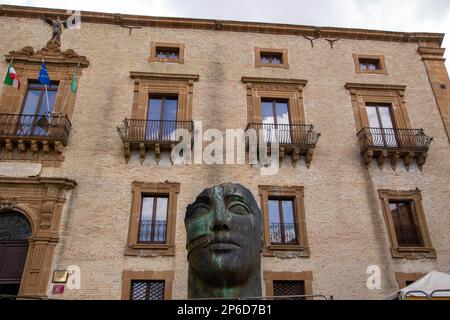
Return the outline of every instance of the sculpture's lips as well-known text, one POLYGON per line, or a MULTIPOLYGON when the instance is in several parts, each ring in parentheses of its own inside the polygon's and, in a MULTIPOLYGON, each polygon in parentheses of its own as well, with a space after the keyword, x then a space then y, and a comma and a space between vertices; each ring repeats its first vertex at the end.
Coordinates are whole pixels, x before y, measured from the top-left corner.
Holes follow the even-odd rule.
POLYGON ((209 243, 208 246, 209 247, 214 250, 221 251, 226 251, 236 249, 240 247, 237 243, 230 241, 226 241, 214 240, 209 243))

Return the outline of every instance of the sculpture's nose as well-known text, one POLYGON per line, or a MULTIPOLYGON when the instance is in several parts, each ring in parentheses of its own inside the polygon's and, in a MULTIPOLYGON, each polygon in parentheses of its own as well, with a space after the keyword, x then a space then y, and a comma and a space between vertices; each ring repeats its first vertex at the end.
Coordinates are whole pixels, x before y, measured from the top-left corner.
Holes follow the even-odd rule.
POLYGON ((214 202, 214 209, 212 214, 213 214, 211 225, 211 229, 214 231, 229 231, 231 227, 230 220, 230 216, 225 206, 224 202, 222 198, 215 197, 214 202))

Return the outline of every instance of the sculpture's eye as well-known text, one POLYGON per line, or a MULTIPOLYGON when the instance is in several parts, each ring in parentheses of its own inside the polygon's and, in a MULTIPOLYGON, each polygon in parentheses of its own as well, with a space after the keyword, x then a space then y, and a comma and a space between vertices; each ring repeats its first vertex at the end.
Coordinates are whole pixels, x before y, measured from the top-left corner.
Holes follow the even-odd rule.
POLYGON ((231 212, 238 214, 244 215, 249 214, 249 210, 244 204, 237 202, 234 202, 230 203, 228 210, 231 212))
POLYGON ((205 204, 199 203, 200 204, 195 204, 191 210, 189 217, 189 218, 194 219, 198 218, 207 214, 210 212, 210 208, 205 204))

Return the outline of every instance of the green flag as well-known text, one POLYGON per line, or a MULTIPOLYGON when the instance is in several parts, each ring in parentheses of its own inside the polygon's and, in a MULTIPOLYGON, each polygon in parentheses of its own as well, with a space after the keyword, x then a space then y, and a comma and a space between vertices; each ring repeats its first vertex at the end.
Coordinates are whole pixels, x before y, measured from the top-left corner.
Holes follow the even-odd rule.
POLYGON ((77 78, 78 66, 77 66, 75 71, 74 74, 71 86, 71 89, 72 93, 76 93, 77 89, 77 78))

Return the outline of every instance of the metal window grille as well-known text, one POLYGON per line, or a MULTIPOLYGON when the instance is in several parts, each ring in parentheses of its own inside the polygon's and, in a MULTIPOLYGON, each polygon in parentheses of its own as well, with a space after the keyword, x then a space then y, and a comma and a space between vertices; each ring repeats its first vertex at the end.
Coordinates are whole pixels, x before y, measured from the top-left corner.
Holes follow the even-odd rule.
POLYGON ((304 300, 304 298, 302 297, 291 297, 294 296, 301 296, 305 295, 305 285, 304 281, 273 281, 273 290, 274 296, 286 296, 290 297, 286 299, 293 300, 304 300))
POLYGON ((164 300, 165 281, 132 281, 131 287, 131 291, 130 300, 164 300))

